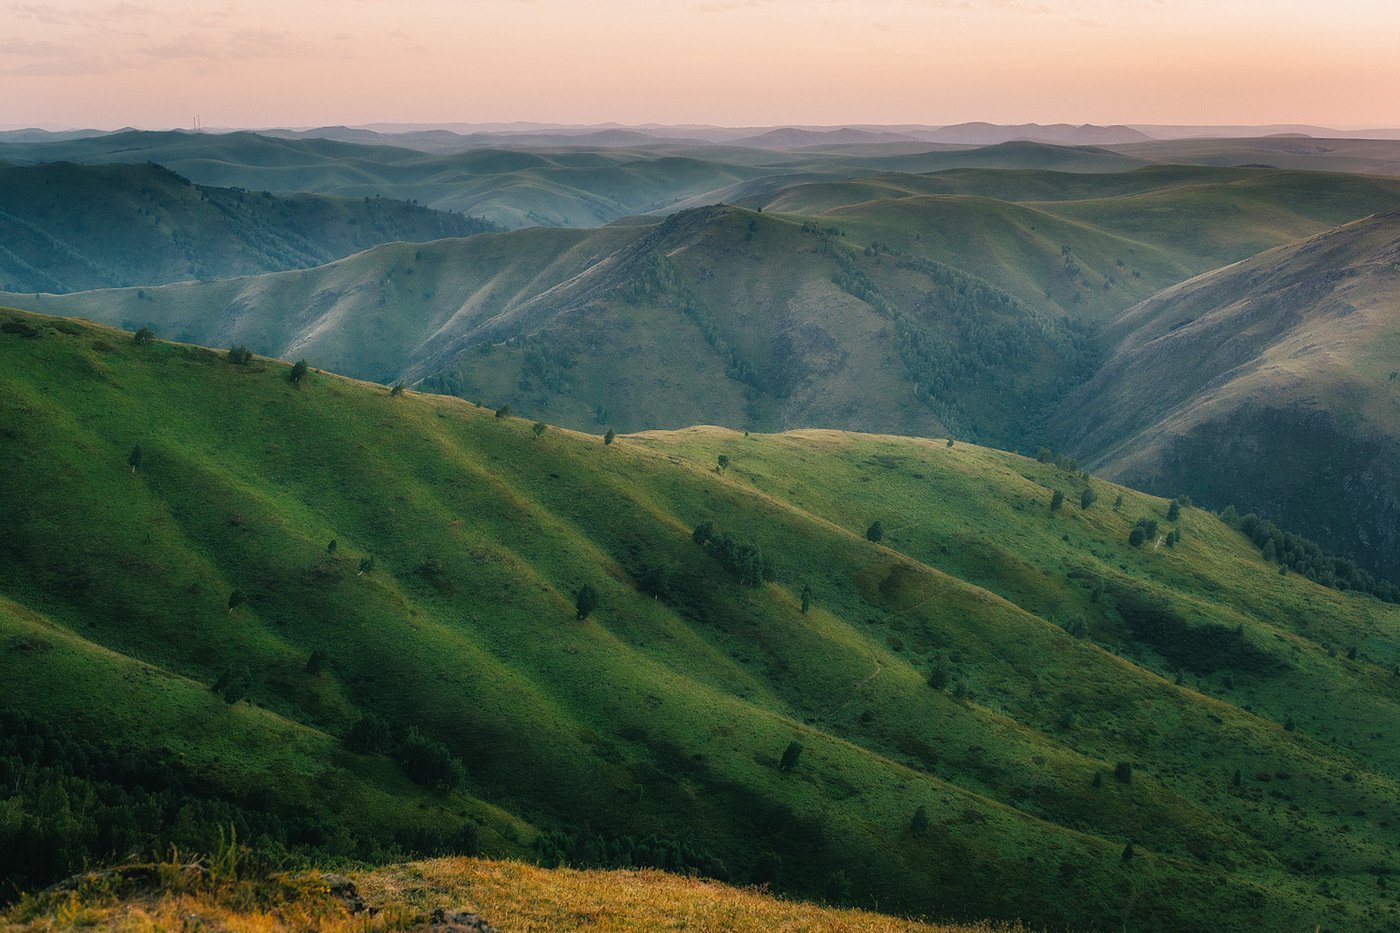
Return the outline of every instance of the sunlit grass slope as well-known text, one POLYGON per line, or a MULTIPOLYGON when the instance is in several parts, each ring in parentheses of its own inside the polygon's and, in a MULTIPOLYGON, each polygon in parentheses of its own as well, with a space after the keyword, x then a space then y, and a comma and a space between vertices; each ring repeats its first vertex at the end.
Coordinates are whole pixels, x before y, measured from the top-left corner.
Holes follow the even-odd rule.
POLYGON ((868 912, 781 899, 768 892, 652 870, 600 870, 544 869, 516 861, 455 858, 395 865, 345 876, 300 872, 263 879, 210 879, 185 866, 162 865, 163 880, 123 888, 97 878, 71 892, 45 894, 0 915, 0 930, 56 930, 78 925, 121 930, 188 928, 192 925, 237 930, 385 931, 419 929, 441 911, 442 921, 467 915, 487 921, 495 930, 522 933, 564 933, 575 930, 626 931, 689 930, 712 933, 1013 933, 1021 927, 986 924, 933 924, 868 912))
POLYGON ((362 835, 409 820, 476 822, 487 854, 529 853, 539 831, 587 827, 601 842, 575 859, 606 858, 610 838, 651 836, 685 842, 728 879, 903 913, 1075 927, 1382 929, 1396 921, 1385 878, 1393 869, 1400 760, 1389 738, 1400 724, 1400 610, 1279 575, 1242 537, 1199 509, 1168 523, 1166 502, 1019 457, 960 443, 828 432, 749 436, 712 427, 603 440, 494 414, 455 399, 406 394, 313 372, 297 386, 282 363, 231 364, 219 353, 8 311, 0 328, 0 524, 0 701, 153 757, 181 755, 192 771, 232 795, 256 784, 267 808, 312 809, 362 835), (345 753, 335 741, 366 711, 444 741, 469 770, 465 792, 418 791, 388 758, 345 753), (751 587, 691 538, 702 521, 772 558, 772 580, 751 587), (206 689, 235 661, 251 672, 248 700, 230 706, 206 689), (1182 530, 1181 544, 1127 544, 1139 517, 1182 530), (574 596, 586 584, 598 594, 597 609, 579 621, 574 596))

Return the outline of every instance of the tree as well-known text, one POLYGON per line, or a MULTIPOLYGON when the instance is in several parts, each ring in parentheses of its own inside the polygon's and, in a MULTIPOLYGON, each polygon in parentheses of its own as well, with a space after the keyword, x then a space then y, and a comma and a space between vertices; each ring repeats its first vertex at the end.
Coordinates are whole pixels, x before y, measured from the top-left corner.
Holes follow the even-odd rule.
POLYGON ((1086 487, 1081 494, 1080 498, 1081 510, 1088 510, 1094 503, 1097 499, 1097 495, 1091 487, 1086 487))
POLYGON ((228 350, 226 355, 229 362, 238 365, 246 365, 252 361, 253 354, 245 345, 235 345, 228 350))
POLYGON ((312 651, 305 666, 306 673, 315 676, 320 674, 324 668, 328 660, 326 654, 322 651, 318 649, 312 651))
POLYGON ((390 728, 385 721, 373 713, 365 713, 350 727, 342 741, 347 750, 364 754, 382 754, 391 751, 394 745, 390 728))
POLYGON ((1181 506, 1178 500, 1174 499, 1169 506, 1166 517, 1169 522, 1175 522, 1179 520, 1181 510, 1181 506))
POLYGON ((866 533, 866 537, 869 541, 877 543, 883 540, 884 534, 884 530, 881 521, 875 520, 869 527, 866 533))
POLYGON ((229 613, 231 613, 240 606, 246 602, 246 597, 240 590, 234 589, 228 598, 227 604, 229 613))
POLYGON ((930 825, 926 807, 921 804, 913 814, 910 824, 911 833, 916 837, 921 837, 928 832, 930 825))
POLYGON ((717 471, 722 472, 728 468, 731 459, 725 454, 719 454, 717 458, 717 471))
POLYGON ((935 690, 943 690, 947 685, 951 677, 951 664, 946 654, 940 654, 936 660, 928 678, 928 685, 935 690))
POLYGON ((713 536, 714 526, 712 521, 705 521, 696 526, 692 533, 692 539, 694 543, 702 545, 706 544, 713 536))
POLYGON ((599 597, 597 592, 590 584, 584 584, 578 591, 576 595, 576 617, 579 621, 586 619, 591 612, 598 607, 599 597))
POLYGON ((216 680, 212 687, 213 691, 221 696, 227 704, 232 705, 245 698, 251 685, 251 679, 246 668, 239 667, 231 669, 225 669, 216 680))
POLYGON ((954 440, 951 436, 947 438, 946 447, 951 448, 954 446, 954 440))
POLYGON ((137 330, 133 336, 135 344, 139 346, 145 346, 151 344, 154 339, 154 332, 148 327, 142 327, 137 330))
POLYGON ((604 445, 611 445, 616 437, 615 431, 609 428, 603 437, 604 445))
POLYGON ((142 464, 144 456, 141 444, 136 444, 129 453, 128 463, 131 467, 132 473, 136 473, 142 464))
POLYGON ((307 375, 309 368, 305 359, 300 359, 295 363, 290 371, 288 379, 291 383, 299 385, 307 375))
POLYGON ((798 762, 803 751, 803 746, 798 742, 794 740, 789 743, 782 756, 779 766, 780 771, 787 772, 794 770, 798 762))
POLYGON ((396 756, 406 775, 420 785, 442 792, 450 791, 460 787, 466 782, 466 771, 461 761, 453 756, 445 744, 422 733, 415 727, 410 727, 396 756))
POLYGON ((508 403, 501 406, 495 410, 495 418, 499 420, 509 418, 511 415, 511 409, 508 403))
POLYGON ((1137 547, 1141 546, 1144 542, 1146 538, 1145 532, 1143 528, 1139 526, 1135 526, 1130 533, 1128 541, 1130 546, 1137 547))
POLYGON ((326 546, 326 553, 329 555, 335 555, 338 546, 338 543, 336 539, 331 539, 326 546))
POLYGON ((1042 446, 1038 451, 1036 457, 1037 462, 1044 463, 1051 463, 1054 458, 1053 452, 1050 448, 1042 446))
POLYGON ((1124 498, 1122 494, 1118 494, 1115 499, 1113 506, 1113 510, 1116 512, 1122 508, 1124 502, 1124 498))
POLYGON ((1054 490, 1050 503, 1050 510, 1054 512, 1058 511, 1063 505, 1065 496, 1061 490, 1054 490))
POLYGON ((360 559, 357 576, 362 575, 373 570, 375 563, 373 556, 367 556, 360 559))
POLYGON ((800 594, 801 604, 800 612, 806 614, 810 608, 812 596, 812 591, 810 585, 804 584, 800 594))
POLYGON ((1130 861, 1134 856, 1134 849, 1133 844, 1130 840, 1125 846, 1121 854, 1121 860, 1126 863, 1130 861))
POLYGON ((1098 771, 1095 771, 1091 784, 1092 787, 1097 788, 1101 787, 1102 783, 1102 772, 1098 771))
POLYGON ((405 391, 405 384, 401 381, 397 381, 392 387, 390 393, 391 397, 398 397, 403 395, 405 391))
POLYGON ((544 434, 548 426, 543 422, 535 422, 532 427, 532 435, 536 440, 544 434))
POLYGON ((1133 770, 1133 766, 1128 762, 1118 762, 1115 766, 1114 775, 1116 779, 1125 784, 1131 783, 1133 770))

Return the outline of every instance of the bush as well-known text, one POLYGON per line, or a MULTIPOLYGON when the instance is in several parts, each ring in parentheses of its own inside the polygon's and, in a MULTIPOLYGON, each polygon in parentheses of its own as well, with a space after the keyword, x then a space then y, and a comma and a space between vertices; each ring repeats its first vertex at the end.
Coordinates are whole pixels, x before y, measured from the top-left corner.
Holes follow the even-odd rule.
POLYGON ((136 345, 141 346, 145 346, 151 344, 154 339, 154 333, 149 327, 142 327, 134 333, 133 338, 136 345))
POLYGON ((1133 767, 1131 763, 1127 762, 1119 762, 1115 765, 1114 774, 1115 778, 1122 783, 1127 784, 1131 783, 1133 771, 1133 767))
POLYGON ((599 605, 599 597, 597 592, 590 584, 584 584, 576 593, 576 617, 579 621, 586 619, 591 612, 599 605))
POLYGON ((883 540, 884 534, 884 530, 881 522, 877 520, 871 524, 867 530, 866 537, 869 541, 877 543, 883 540))
POLYGON ((390 727, 384 720, 372 713, 366 713, 351 726, 341 742, 347 750, 364 754, 384 754, 393 750, 394 744, 390 727))
POLYGON ((1052 495, 1050 503, 1050 510, 1054 512, 1058 511, 1063 505, 1065 498, 1063 492, 1059 490, 1055 490, 1052 495))
POLYGON ((464 785, 466 780, 466 771, 461 761, 453 756, 445 744, 422 733, 415 727, 411 727, 397 751, 396 757, 408 778, 423 786, 442 792, 454 790, 464 785))
POLYGON ((229 362, 236 365, 245 365, 251 362, 253 357, 252 353, 246 346, 240 345, 235 345, 227 351, 226 357, 229 362))
POLYGON ((795 769, 798 763, 804 747, 798 742, 794 740, 788 745, 783 754, 779 766, 779 770, 785 772, 789 772, 795 769))
POLYGON ((296 362, 290 370, 288 378, 291 383, 299 385, 304 379, 308 373, 309 367, 304 358, 296 362))

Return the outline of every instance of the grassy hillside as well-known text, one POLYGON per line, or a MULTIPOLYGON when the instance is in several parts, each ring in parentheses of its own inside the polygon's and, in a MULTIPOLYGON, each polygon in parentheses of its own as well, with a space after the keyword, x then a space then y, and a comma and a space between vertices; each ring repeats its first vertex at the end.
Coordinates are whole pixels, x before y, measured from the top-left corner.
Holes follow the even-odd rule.
POLYGON ((1389 212, 1342 227, 1294 246, 1281 248, 1168 290, 1131 310, 1105 332, 1112 351, 1097 376, 1074 394, 1061 413, 1059 434, 1108 473, 1157 490, 1190 489, 1219 507, 1232 503, 1280 523, 1393 578, 1400 570, 1400 480, 1394 465, 1400 446, 1400 346, 1394 320, 1400 297, 1400 213, 1389 212))
POLYGON ((155 164, 81 166, 69 163, 48 163, 29 166, 0 166, 0 287, 10 292, 65 292, 116 286, 154 285, 183 280, 223 278, 319 265, 385 242, 430 240, 497 229, 483 221, 383 199, 346 199, 315 195, 274 196, 238 190, 197 186, 155 164))
POLYGON ((136 131, 51 143, 0 144, 0 159, 16 162, 158 163, 202 185, 286 192, 313 192, 357 199, 384 197, 419 202, 432 208, 478 216, 510 228, 530 226, 596 226, 630 214, 662 209, 678 200, 726 186, 767 171, 700 150, 696 152, 575 148, 550 150, 485 148, 456 153, 429 153, 387 145, 367 145, 313 138, 288 139, 243 132, 217 135, 136 131))
POLYGON ((468 923, 479 917, 499 931, 550 933, 579 930, 640 931, 680 929, 726 933, 818 933, 1014 933, 1019 927, 984 924, 931 924, 862 911, 784 900, 763 891, 652 870, 546 870, 514 860, 446 859, 354 872, 349 876, 309 871, 263 877, 241 871, 230 877, 211 877, 192 866, 170 863, 159 866, 157 879, 147 879, 146 866, 129 866, 115 876, 96 874, 77 881, 69 889, 47 893, 0 915, 0 930, 58 930, 77 924, 115 929, 187 927, 193 923, 221 929, 294 929, 324 931, 386 931, 424 929, 424 924, 468 923))
POLYGON ((624 430, 712 422, 763 429, 809 426, 854 427, 922 434, 955 432, 1013 443, 1049 402, 1086 375, 1083 334, 992 287, 938 264, 865 253, 824 227, 726 207, 681 213, 659 224, 613 226, 593 231, 530 230, 428 244, 386 246, 319 269, 216 283, 14 301, 38 310, 92 316, 113 323, 149 320, 161 334, 213 345, 249 344, 254 350, 384 382, 405 378, 528 415, 583 428, 601 424, 624 430))
POLYGON ((809 896, 937 917, 1021 919, 1050 927, 1384 929, 1396 922, 1390 890, 1400 759, 1387 737, 1400 722, 1400 610, 1277 573, 1241 535, 1196 508, 1168 523, 1166 502, 1023 458, 962 444, 816 431, 749 436, 712 427, 603 440, 495 415, 455 399, 405 394, 312 372, 295 385, 281 363, 232 364, 215 353, 9 311, 0 330, 0 473, 9 494, 0 500, 0 699, 39 740, 14 743, 0 759, 23 790, 0 810, 0 832, 32 854, 9 873, 65 868, 64 853, 118 851, 183 831, 206 846, 225 817, 262 845, 362 855, 465 846, 586 865, 666 864, 809 896), (198 805, 179 822, 109 823, 101 801, 145 786, 155 808, 170 795, 170 774, 198 805), (345 736, 371 714, 389 726, 379 754, 347 751, 345 736), (1180 544, 1127 542, 1139 517, 1182 531, 1180 544), (442 747, 465 766, 462 780, 411 750, 442 747), (90 764, 110 759, 165 763, 160 774, 90 764), (589 613, 575 611, 585 585, 597 598, 589 613), (713 539, 699 546, 691 531, 709 521, 713 539))

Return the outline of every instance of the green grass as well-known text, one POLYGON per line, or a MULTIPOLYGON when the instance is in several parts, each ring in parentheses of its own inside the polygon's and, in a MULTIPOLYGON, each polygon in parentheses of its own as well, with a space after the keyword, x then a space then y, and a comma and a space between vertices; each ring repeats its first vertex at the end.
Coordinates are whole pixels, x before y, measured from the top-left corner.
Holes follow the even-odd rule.
POLYGON ((2 499, 0 700, 151 757, 179 756, 216 787, 259 785, 277 806, 308 807, 370 833, 409 820, 476 819, 489 853, 526 853, 537 829, 587 825, 611 834, 680 839, 721 859, 731 880, 747 881, 779 864, 782 891, 820 897, 833 871, 845 872, 857 903, 936 917, 1022 919, 1047 926, 1380 928, 1393 923, 1395 903, 1378 877, 1392 870, 1400 762, 1387 738, 1397 726, 1397 609, 1277 575, 1244 540, 1204 511, 1186 510, 1177 549, 1127 546, 1133 520, 1166 513, 1164 501, 1092 480, 1100 499, 1090 512, 1077 509, 1079 480, 1049 465, 966 444, 826 432, 750 436, 714 428, 621 437, 613 444, 552 427, 536 440, 526 419, 499 419, 458 399, 406 394, 313 372, 300 387, 273 361, 239 367, 201 349, 161 343, 140 348, 118 331, 6 312, 35 334, 0 332, 0 472, 8 494, 2 499), (387 759, 343 753, 333 740, 364 710, 443 739, 469 768, 467 791, 443 797, 414 790, 387 759), (1177 673, 1124 619, 1124 606, 1154 595, 1189 629, 1243 626, 1244 667, 1177 673), (705 520, 774 558, 777 582, 746 588, 690 541, 690 529, 705 520), (233 659, 253 670, 252 700, 229 707, 206 688, 233 659), (638 591, 644 564, 670 568, 664 599, 638 591), (573 594, 586 583, 602 604, 584 623, 574 619, 573 594), (943 691, 925 684, 942 655, 953 670, 943 691), (919 805, 930 815, 929 833, 914 838, 908 822, 919 805), (777 768, 791 740, 805 747, 795 771, 777 768), (329 657, 322 675, 304 671, 312 650, 329 657), (862 536, 876 518, 888 532, 880 546, 862 536), (1120 761, 1135 765, 1130 785, 1112 777, 1120 761), (1070 502, 1053 516, 1047 502, 1057 487, 1070 502), (139 442, 146 456, 133 474, 126 455, 139 442), (1083 616, 1087 638, 1066 633, 1071 616, 1083 616), (799 612, 802 586, 813 588, 813 609, 799 612), (249 600, 230 614, 233 588, 249 600))

